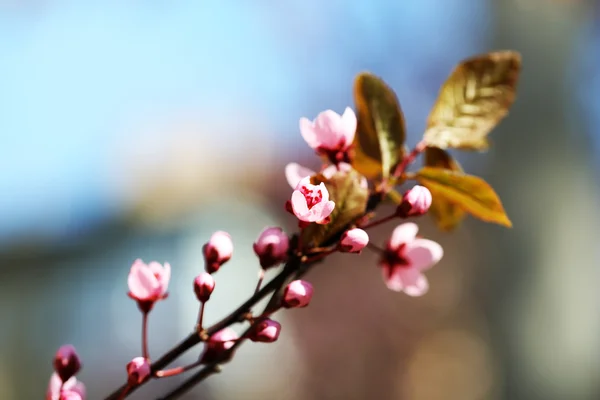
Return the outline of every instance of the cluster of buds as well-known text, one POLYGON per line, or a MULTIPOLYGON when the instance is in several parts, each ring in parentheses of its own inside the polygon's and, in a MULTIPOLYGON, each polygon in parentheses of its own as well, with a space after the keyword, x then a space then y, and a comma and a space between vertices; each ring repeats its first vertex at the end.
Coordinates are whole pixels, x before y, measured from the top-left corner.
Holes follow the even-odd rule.
POLYGON ((53 364, 54 368, 54 372, 51 377, 49 382, 46 396, 46 400, 85 400, 86 396, 86 392, 84 384, 76 379, 76 375, 81 368, 81 361, 75 349, 72 345, 63 345, 57 351, 55 355, 53 364))

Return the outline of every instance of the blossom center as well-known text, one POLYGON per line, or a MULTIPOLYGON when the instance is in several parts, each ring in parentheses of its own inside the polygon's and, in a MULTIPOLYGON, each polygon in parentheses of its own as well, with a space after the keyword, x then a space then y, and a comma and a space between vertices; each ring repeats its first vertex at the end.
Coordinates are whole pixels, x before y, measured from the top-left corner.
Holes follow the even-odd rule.
POLYGON ((396 249, 392 249, 388 248, 385 254, 385 258, 389 264, 395 267, 408 267, 412 264, 405 254, 406 246, 405 242, 396 249))
POLYGON ((306 200, 308 209, 312 209, 315 205, 321 203, 323 198, 322 191, 319 189, 314 189, 312 190, 305 186, 304 186, 300 188, 300 191, 304 196, 306 200))

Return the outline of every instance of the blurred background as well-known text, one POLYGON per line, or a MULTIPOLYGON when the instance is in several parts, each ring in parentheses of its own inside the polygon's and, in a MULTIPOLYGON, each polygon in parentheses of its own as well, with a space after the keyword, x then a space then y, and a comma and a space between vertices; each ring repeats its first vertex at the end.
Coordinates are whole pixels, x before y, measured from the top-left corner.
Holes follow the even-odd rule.
MULTIPOLYGON (((289 192, 282 167, 291 160, 318 169, 318 161, 299 136, 298 119, 329 108, 339 112, 352 103, 352 77, 365 69, 381 76, 396 90, 408 122, 409 145, 417 144, 438 89, 456 63, 466 57, 491 50, 512 49, 522 52, 524 65, 516 102, 508 118, 490 135, 494 145, 488 154, 456 154, 467 170, 487 179, 498 191, 515 226, 510 230, 469 219, 451 235, 438 232, 427 217, 419 221, 422 234, 443 243, 446 258, 428 273, 432 289, 425 297, 415 299, 385 290, 373 254, 335 256, 307 277, 316 287, 311 307, 279 314, 284 329, 277 344, 245 344, 224 371, 187 395, 185 399, 211 399, 592 400, 600 398, 600 268, 600 221, 598 183, 600 140, 600 2, 579 0, 361 0, 303 1, 139 0, 90 2, 57 0, 0 0, 0 400, 43 399, 55 350, 63 343, 74 343, 85 363, 79 378, 87 384, 90 399, 102 399, 125 380, 125 364, 139 353, 141 315, 126 294, 126 275, 135 258, 172 263, 173 275, 169 300, 158 304, 150 318, 151 355, 158 356, 192 330, 198 307, 190 282, 203 269, 201 246, 215 229, 229 230, 236 244, 234 259, 217 274, 217 289, 207 310, 207 322, 215 322, 252 293, 258 267, 250 245, 263 227, 275 224, 292 231, 296 224, 282 209, 289 192)), ((154 399, 182 380, 178 377, 150 384, 130 398, 154 399)), ((386 225, 371 237, 382 244, 394 225, 386 225)), ((197 358, 199 349, 186 354, 186 362, 197 358)))

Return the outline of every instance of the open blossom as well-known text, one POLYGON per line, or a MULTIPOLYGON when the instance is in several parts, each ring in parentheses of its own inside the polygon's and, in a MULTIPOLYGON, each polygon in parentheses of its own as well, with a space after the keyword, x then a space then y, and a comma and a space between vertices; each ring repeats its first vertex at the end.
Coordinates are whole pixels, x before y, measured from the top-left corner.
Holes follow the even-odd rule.
POLYGON ((291 203, 291 208, 296 217, 301 221, 308 222, 316 222, 322 224, 329 222, 328 218, 335 207, 335 203, 329 200, 329 194, 327 189, 324 184, 314 185, 310 184, 310 176, 301 180, 292 194, 291 203))
MULTIPOLYGON (((288 163, 285 168, 285 176, 288 183, 294 190, 300 181, 306 177, 310 177, 316 174, 316 172, 310 169, 295 163, 288 163)), ((342 172, 348 172, 353 168, 349 163, 341 162, 336 165, 330 165, 322 170, 321 173, 324 177, 329 179, 339 171, 342 172)), ((368 183, 365 177, 362 177, 360 184, 365 190, 368 186, 368 183)))
POLYGON ((171 273, 170 265, 166 263, 163 265, 157 262, 152 262, 145 264, 141 259, 137 259, 132 266, 128 278, 129 296, 138 301, 138 305, 145 304, 144 308, 150 308, 153 303, 167 297, 167 291, 171 273))
MULTIPOLYGON (((50 379, 47 390, 46 396, 46 400, 60 400, 61 392, 61 387, 62 381, 57 373, 53 373, 50 379)), ((75 377, 72 377, 64 383, 63 388, 63 392, 71 392, 79 394, 81 400, 85 400, 86 396, 86 392, 84 384, 76 379, 75 377)))
POLYGON ((302 136, 309 146, 322 154, 334 154, 346 151, 352 145, 357 127, 357 119, 355 113, 351 108, 347 107, 342 116, 331 110, 322 111, 312 122, 306 118, 300 118, 300 129, 302 136))
POLYGON ((265 269, 269 268, 281 263, 286 259, 289 248, 289 238, 280 227, 268 227, 263 230, 259 237, 253 245, 253 248, 256 254, 259 258, 261 267, 265 269))
POLYGON ((401 291, 411 296, 419 296, 425 294, 428 289, 428 282, 422 271, 427 270, 438 262, 443 257, 443 249, 439 244, 431 240, 416 237, 419 227, 413 223, 404 223, 395 228, 389 241, 385 253, 380 262, 383 272, 383 277, 388 288, 395 291, 401 291))

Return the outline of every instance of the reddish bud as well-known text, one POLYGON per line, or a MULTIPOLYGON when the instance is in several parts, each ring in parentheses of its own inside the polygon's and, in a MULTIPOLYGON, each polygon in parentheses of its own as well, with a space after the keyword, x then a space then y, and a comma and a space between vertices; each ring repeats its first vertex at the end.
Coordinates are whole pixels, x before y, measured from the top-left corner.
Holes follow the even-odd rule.
POLYGON ((215 281, 213 277, 208 273, 204 272, 196 277, 194 280, 194 291, 197 297, 200 302, 204 302, 208 301, 215 287, 215 281))
POLYGON ((296 280, 287 285, 284 292, 282 304, 285 308, 297 308, 305 307, 309 304, 312 297, 313 292, 313 288, 311 284, 305 281, 301 280, 296 280))
POLYGON ((79 358, 73 345, 62 345, 58 350, 55 355, 54 362, 54 369, 58 375, 62 382, 66 382, 72 377, 77 374, 81 367, 81 363, 79 358))
POLYGON ((256 342, 261 342, 268 343, 275 342, 278 338, 280 333, 281 327, 280 323, 276 321, 269 319, 265 319, 254 323, 253 328, 250 332, 248 337, 251 341, 256 342))
POLYGON ((363 230, 358 228, 354 228, 347 231, 343 234, 338 247, 341 252, 360 253, 369 242, 369 237, 367 233, 363 230))
POLYGON ((404 194, 402 202, 397 209, 397 215, 403 218, 414 216, 419 216, 425 214, 429 209, 432 203, 432 194, 425 186, 416 185, 404 194))
POLYGON ((280 227, 270 227, 263 230, 259 237, 254 244, 253 248, 260 261, 261 267, 265 269, 272 267, 281 263, 287 258, 287 253, 289 249, 289 238, 280 227))
POLYGON ((213 334, 206 343, 204 350, 200 357, 201 363, 217 363, 227 361, 232 355, 229 351, 239 338, 236 332, 232 329, 227 327, 213 334))
POLYGON ((151 372, 151 368, 149 362, 143 357, 136 357, 126 365, 126 367, 128 378, 128 385, 137 385, 143 382, 149 376, 151 372))
POLYGON ((231 237, 227 232, 221 231, 217 231, 212 235, 210 239, 203 247, 203 251, 206 264, 206 271, 209 273, 214 273, 226 262, 232 257, 233 249, 233 245, 231 237))

